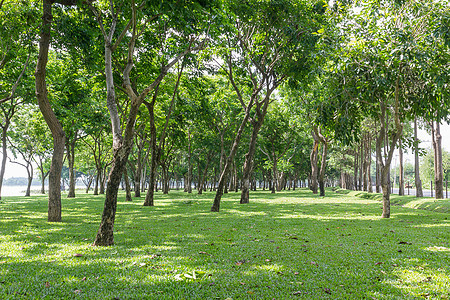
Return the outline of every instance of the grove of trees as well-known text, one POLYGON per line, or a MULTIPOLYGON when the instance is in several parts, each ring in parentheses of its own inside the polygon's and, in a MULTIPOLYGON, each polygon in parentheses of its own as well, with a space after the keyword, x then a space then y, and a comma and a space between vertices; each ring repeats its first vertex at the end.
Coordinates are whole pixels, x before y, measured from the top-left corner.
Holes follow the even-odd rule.
POLYGON ((250 203, 251 191, 259 188, 273 192, 308 186, 317 196, 325 196, 326 186, 383 193, 383 218, 390 218, 393 154, 399 152, 399 194, 404 193, 405 173, 421 197, 422 184, 432 181, 436 198, 444 198, 444 183, 450 177, 448 152, 442 150, 441 122, 450 122, 449 76, 450 72, 450 6, 448 1, 378 0, 373 1, 273 0, 251 1, 227 0, 196 1, 192 0, 149 1, 143 0, 0 0, 0 100, 2 155, 0 174, 0 195, 9 150, 15 161, 27 169, 29 175, 28 196, 34 171, 42 181, 41 193, 45 193, 44 180, 48 179, 48 222, 61 222, 61 187, 63 166, 67 174, 69 199, 76 197, 76 180, 84 180, 87 192, 105 195, 105 205, 94 245, 103 246, 113 245, 118 191, 125 188, 127 201, 142 201, 144 206, 155 206, 154 192, 183 188, 186 193, 202 193, 208 189, 216 193, 211 212, 219 212, 222 193, 240 192, 240 204, 250 203), (418 148, 417 127, 427 129, 432 137, 432 150, 418 148), (416 156, 415 164, 404 164, 404 151, 412 151, 416 156))

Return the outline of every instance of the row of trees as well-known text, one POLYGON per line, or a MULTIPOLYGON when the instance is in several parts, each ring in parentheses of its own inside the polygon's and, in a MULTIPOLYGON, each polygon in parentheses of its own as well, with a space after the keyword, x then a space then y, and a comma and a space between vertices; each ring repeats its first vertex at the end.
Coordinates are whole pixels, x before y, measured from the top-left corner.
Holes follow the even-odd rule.
MULTIPOLYGON (((331 6, 321 1, 169 1, 155 2, 115 1, 27 0, 19 4, 4 0, 0 7, 3 26, 1 52, 3 155, 9 143, 15 154, 20 153, 30 168, 37 164, 42 179, 49 178, 49 221, 61 221, 61 170, 65 160, 69 170, 69 197, 75 197, 76 171, 81 172, 88 185, 95 184, 94 193, 105 193, 105 205, 95 245, 113 245, 113 233, 118 191, 122 182, 127 190, 127 200, 131 200, 131 185, 137 198, 146 191, 144 205, 154 205, 153 196, 160 180, 163 192, 167 193, 171 182, 183 182, 187 193, 194 184, 200 194, 208 186, 217 192, 211 211, 219 211, 221 198, 227 190, 241 190, 241 203, 248 203, 250 190, 260 184, 274 192, 283 188, 294 188, 301 182, 307 182, 314 193, 325 194, 325 185, 339 180, 342 187, 372 189, 370 170, 372 154, 376 153, 376 186, 383 189, 383 217, 389 217, 389 171, 395 148, 417 147, 418 142, 404 126, 419 118, 432 129, 435 163, 436 196, 441 197, 443 175, 439 123, 448 117, 449 6, 429 1, 418 4, 411 1, 336 2, 331 6)), ((4 162, 0 174, 0 192, 4 169, 4 162)))

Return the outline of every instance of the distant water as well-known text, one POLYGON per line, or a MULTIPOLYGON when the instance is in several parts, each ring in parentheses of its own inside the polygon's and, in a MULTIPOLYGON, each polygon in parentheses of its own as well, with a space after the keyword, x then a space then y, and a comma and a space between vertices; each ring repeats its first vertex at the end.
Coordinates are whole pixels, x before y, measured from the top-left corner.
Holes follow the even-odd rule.
MULTIPOLYGON (((3 185, 1 191, 1 196, 24 196, 26 191, 27 187, 26 185, 11 186, 3 185)), ((37 185, 32 185, 31 188, 31 194, 40 194, 40 192, 41 186, 37 185)), ((76 185, 76 189, 85 189, 86 187, 82 185, 80 186, 76 185)), ((47 194, 48 190, 48 186, 45 186, 45 191, 47 194)), ((67 190, 67 185, 66 187, 66 192, 67 190)))
MULTIPOLYGON (((26 185, 12 186, 3 185, 1 191, 1 195, 4 196, 24 196, 26 191, 27 187, 26 185)), ((31 192, 32 194, 37 192, 40 191, 40 186, 32 186, 31 188, 31 192)))

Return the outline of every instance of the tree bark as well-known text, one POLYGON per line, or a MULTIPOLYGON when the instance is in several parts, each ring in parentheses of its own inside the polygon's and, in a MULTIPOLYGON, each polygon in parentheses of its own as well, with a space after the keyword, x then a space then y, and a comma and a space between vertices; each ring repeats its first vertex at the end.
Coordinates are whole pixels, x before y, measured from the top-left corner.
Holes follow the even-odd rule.
POLYGON ((67 197, 70 198, 75 198, 75 192, 76 178, 74 166, 75 158, 75 146, 77 138, 78 133, 78 129, 71 133, 75 135, 72 138, 72 140, 68 139, 66 140, 67 158, 69 166, 69 189, 67 197))
POLYGON ((224 186, 226 182, 226 175, 235 156, 241 137, 249 118, 252 105, 249 105, 246 110, 244 117, 236 134, 229 154, 227 158, 221 174, 220 176, 216 193, 211 210, 213 212, 219 212, 220 206, 220 202, 223 195, 224 186))
POLYGON ((422 182, 420 178, 419 161, 419 141, 417 137, 417 118, 415 118, 414 121, 414 146, 415 166, 415 179, 416 193, 416 197, 423 197, 422 182))
POLYGON ((248 150, 247 154, 245 155, 245 159, 243 167, 242 176, 242 183, 240 204, 245 204, 249 203, 250 180, 252 172, 253 163, 253 159, 256 149, 257 136, 263 124, 265 115, 268 109, 263 107, 262 112, 260 107, 256 107, 257 120, 253 120, 252 123, 253 128, 248 150))
POLYGON ((400 138, 398 143, 399 145, 398 150, 399 148, 399 195, 403 196, 405 193, 404 175, 403 158, 402 139, 400 138))
POLYGON ((443 178, 443 172, 442 149, 442 137, 440 131, 440 124, 437 120, 434 124, 432 128, 432 137, 434 152, 434 157, 435 179, 435 199, 444 199, 443 178))
POLYGON ((51 36, 52 8, 52 0, 43 0, 43 12, 39 46, 39 52, 35 74, 35 78, 36 94, 40 110, 48 126, 52 133, 53 139, 53 153, 51 166, 49 176, 48 222, 61 222, 61 175, 65 144, 65 133, 61 125, 51 107, 48 97, 48 93, 46 85, 46 67, 48 60, 48 53, 51 36))
POLYGON ((132 201, 131 190, 128 174, 127 168, 125 166, 124 170, 123 175, 125 183, 126 199, 126 201, 132 201))
POLYGON ((1 199, 1 193, 4 175, 6 167, 7 157, 7 130, 9 126, 9 121, 7 120, 6 124, 2 126, 2 160, 0 172, 0 201, 1 199))
POLYGON ((310 155, 311 169, 311 175, 310 182, 309 186, 313 193, 313 194, 317 194, 318 192, 318 157, 319 139, 314 130, 311 131, 314 141, 313 148, 310 155))

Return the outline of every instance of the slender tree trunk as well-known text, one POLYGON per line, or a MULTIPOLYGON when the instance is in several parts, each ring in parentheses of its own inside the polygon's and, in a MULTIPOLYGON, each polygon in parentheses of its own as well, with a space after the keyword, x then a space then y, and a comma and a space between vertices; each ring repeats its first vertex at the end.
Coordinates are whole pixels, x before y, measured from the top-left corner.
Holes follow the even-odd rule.
POLYGON ((314 142, 313 148, 310 155, 311 169, 311 173, 310 182, 309 186, 313 193, 313 194, 317 194, 318 192, 318 163, 319 139, 314 130, 311 130, 314 142))
POLYGON ((101 168, 97 168, 96 173, 95 183, 94 190, 94 195, 98 195, 99 193, 99 187, 100 181, 101 181, 103 176, 102 175, 102 168, 100 167, 101 168))
POLYGON ((151 102, 143 102, 146 106, 149 113, 150 135, 150 145, 149 145, 151 153, 150 159, 149 176, 149 184, 144 203, 143 206, 154 206, 154 195, 155 189, 157 168, 160 154, 160 149, 158 149, 157 144, 156 128, 154 114, 154 107, 158 91, 158 86, 155 91, 151 102))
POLYGON ((1 199, 1 193, 4 176, 5 171, 6 167, 7 157, 7 129, 9 126, 9 122, 3 126, 2 127, 2 160, 0 172, 0 201, 1 199))
POLYGON ((415 165, 415 179, 416 193, 416 197, 423 197, 422 182, 420 178, 419 161, 419 141, 417 137, 417 118, 415 118, 414 121, 414 145, 415 165))
POLYGON ((323 142, 322 156, 321 161, 321 165, 319 175, 319 182, 320 196, 325 196, 325 185, 324 178, 325 180, 326 162, 328 146, 328 143, 325 139, 323 142))
POLYGON ((131 190, 129 179, 128 172, 127 168, 125 166, 124 170, 123 175, 125 183, 126 199, 126 201, 132 201, 131 190))
POLYGON ((25 197, 29 197, 31 194, 31 186, 33 178, 33 168, 31 162, 27 161, 27 172, 28 176, 27 187, 25 195, 25 197))
POLYGON ((248 121, 250 115, 250 111, 251 107, 250 106, 246 109, 244 117, 236 134, 231 148, 230 153, 227 158, 222 172, 220 176, 216 193, 211 210, 213 212, 219 212, 220 206, 220 202, 223 195, 223 192, 226 181, 226 175, 234 158, 243 132, 248 121))
POLYGON ((358 184, 358 163, 359 165, 358 158, 358 151, 355 150, 354 153, 354 184, 354 190, 357 190, 358 184))
POLYGON ((192 193, 192 161, 191 142, 191 137, 189 129, 188 131, 188 165, 187 184, 187 191, 188 193, 192 193))
POLYGON ((403 159, 403 158, 402 139, 400 138, 398 143, 399 145, 399 195, 401 195, 401 196, 405 194, 404 174, 403 159))
POLYGON ((48 60, 48 53, 51 36, 52 8, 52 0, 43 0, 43 13, 39 47, 39 54, 35 72, 36 94, 39 106, 45 120, 52 133, 53 139, 53 153, 51 166, 49 174, 49 190, 48 213, 48 222, 61 222, 61 175, 65 144, 65 134, 63 129, 52 109, 48 97, 48 93, 46 85, 46 67, 48 60))
POLYGON ((373 191, 371 174, 372 152, 372 136, 369 132, 367 138, 368 138, 367 143, 366 153, 367 157, 366 173, 367 175, 367 185, 368 183, 367 190, 370 193, 374 192, 373 191))
POLYGON ((435 178, 435 199, 444 199, 443 186, 443 171, 442 148, 442 137, 440 131, 440 123, 436 121, 433 130, 433 140, 434 156, 435 178))
POLYGON ((76 178, 74 166, 75 154, 75 147, 77 132, 74 132, 75 136, 74 136, 72 141, 67 141, 67 156, 69 167, 69 189, 67 197, 70 198, 75 198, 75 192, 76 178))
POLYGON ((258 133, 260 129, 263 124, 265 113, 263 112, 259 112, 259 108, 257 108, 258 116, 258 120, 253 122, 252 121, 253 128, 248 151, 245 157, 245 161, 243 167, 242 176, 242 180, 241 195, 240 204, 245 204, 249 203, 250 180, 252 172, 253 166, 253 159, 256 149, 256 145, 258 133))

